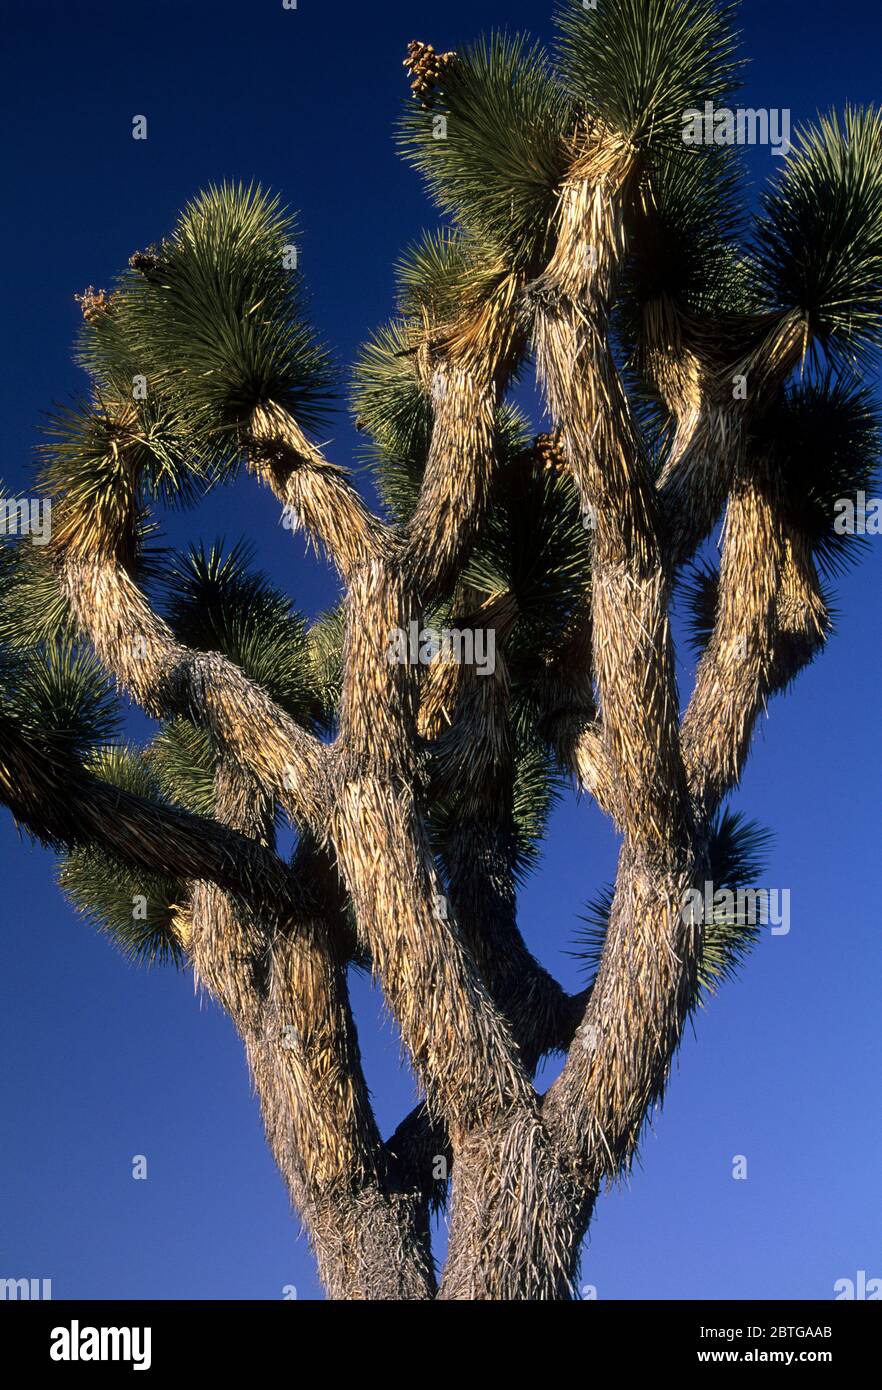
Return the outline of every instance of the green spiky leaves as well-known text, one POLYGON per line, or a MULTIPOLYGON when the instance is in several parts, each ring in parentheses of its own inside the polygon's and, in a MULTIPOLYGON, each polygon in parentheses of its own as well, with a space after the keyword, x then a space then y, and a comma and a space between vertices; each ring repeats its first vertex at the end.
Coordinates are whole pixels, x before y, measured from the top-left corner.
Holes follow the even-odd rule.
POLYGON ((427 112, 413 102, 401 119, 401 142, 407 158, 423 173, 436 204, 451 218, 501 251, 511 265, 528 266, 547 252, 556 191, 567 165, 566 137, 571 120, 569 99, 551 75, 544 50, 521 37, 494 34, 456 57, 444 70, 443 93, 427 112))
MULTIPOLYGON (((187 901, 187 889, 165 874, 136 872, 96 848, 81 848, 67 855, 59 865, 58 880, 61 888, 79 914, 94 927, 107 935, 122 953, 138 964, 183 963, 183 952, 175 921, 181 904, 187 901)), ((109 785, 155 800, 161 800, 161 787, 138 750, 123 745, 106 750, 89 760, 89 770, 109 785)))
POLYGON ((511 869, 516 882, 522 882, 538 865, 551 811, 565 791, 566 780, 558 771, 536 727, 523 718, 523 711, 514 710, 512 722, 515 734, 514 783, 512 801, 513 840, 511 869))
POLYGON ((722 102, 737 83, 739 68, 731 22, 734 6, 710 0, 601 0, 595 7, 585 7, 580 0, 561 0, 556 15, 560 69, 570 92, 587 107, 588 112, 642 145, 679 141, 684 111, 703 107, 706 100, 722 102))
POLYGON ((115 696, 96 657, 66 641, 58 641, 39 649, 23 651, 5 650, 0 676, 0 697, 4 714, 22 733, 67 762, 78 762, 114 737, 119 725, 119 712, 115 696))
POLYGON ((316 343, 305 320, 293 221, 276 200, 254 186, 224 184, 208 188, 186 207, 174 230, 142 268, 126 272, 106 311, 85 328, 82 356, 101 381, 130 381, 130 373, 143 378, 148 401, 160 401, 171 422, 202 450, 222 459, 236 455, 238 431, 246 429, 256 406, 273 403, 289 411, 305 429, 317 424, 328 395, 330 379, 328 357, 316 343))
MULTIPOLYGON (((755 886, 763 871, 771 840, 771 833, 742 813, 724 809, 715 817, 708 844, 708 874, 712 912, 703 923, 701 954, 698 967, 698 992, 693 1004, 698 1007, 727 980, 734 978, 759 939, 762 928, 755 906, 757 901, 755 886)), ((614 889, 606 888, 590 902, 575 954, 582 962, 591 981, 597 973, 608 929, 614 889)))
POLYGON ((396 320, 380 329, 363 347, 354 374, 353 401, 358 427, 370 435, 373 442, 366 451, 374 470, 384 504, 403 521, 416 503, 419 485, 425 466, 431 437, 432 413, 429 396, 422 386, 414 366, 412 336, 404 320, 396 320))
MULTIPOLYGON (((797 382, 777 396, 753 427, 749 450, 766 455, 775 463, 785 523, 808 545, 822 578, 833 579, 858 562, 878 522, 868 510, 879 484, 882 455, 882 415, 872 389, 852 377, 827 374, 797 382)), ((714 565, 699 559, 684 577, 679 592, 690 644, 698 655, 706 648, 714 629, 720 574, 714 565)))
POLYGON ((862 520, 859 493, 866 497, 879 482, 879 465, 882 458, 882 417, 872 391, 851 378, 828 378, 800 383, 784 395, 759 425, 759 441, 771 449, 779 464, 790 522, 810 542, 820 573, 832 578, 857 561, 867 540, 859 524, 862 520))
POLYGON ((317 425, 330 391, 330 367, 305 320, 294 223, 278 202, 257 188, 226 184, 206 190, 186 207, 172 233, 151 255, 135 255, 111 295, 86 296, 77 358, 93 377, 93 390, 87 402, 56 411, 50 421, 45 482, 50 493, 65 497, 58 538, 64 543, 86 543, 93 552, 103 546, 123 559, 138 523, 138 509, 144 496, 172 505, 189 503, 237 465, 255 408, 271 403, 288 410, 306 430, 317 425))
POLYGON ((459 317, 467 315, 488 298, 501 275, 500 260, 493 247, 476 237, 447 229, 426 233, 401 256, 396 266, 396 284, 399 309, 405 320, 419 326, 436 336, 459 317))
POLYGON ((210 818, 215 817, 217 796, 216 779, 218 759, 208 733, 182 717, 165 724, 144 754, 146 763, 161 795, 195 814, 210 818))
POLYGON ((141 580, 151 572, 151 558, 145 548, 153 529, 143 505, 146 498, 172 506, 187 505, 204 492, 211 481, 209 468, 186 444, 177 424, 155 401, 138 402, 115 399, 104 404, 97 396, 92 404, 83 401, 53 411, 45 431, 50 441, 40 449, 46 461, 41 476, 42 490, 51 496, 53 511, 53 546, 76 552, 111 556, 141 580))
POLYGON ((699 989, 702 994, 714 994, 721 983, 734 978, 759 939, 761 931, 758 915, 744 891, 754 888, 763 871, 771 842, 771 833, 754 820, 747 819, 742 813, 725 809, 715 818, 708 848, 709 871, 715 894, 720 890, 725 894, 734 895, 734 903, 715 901, 712 915, 705 925, 699 969, 699 989))
POLYGON ((225 553, 220 543, 207 550, 198 547, 169 574, 169 615, 172 626, 183 642, 199 650, 220 652, 236 664, 298 722, 311 727, 321 722, 323 713, 314 688, 314 677, 304 623, 286 598, 261 575, 249 569, 250 551, 240 544, 225 553))
MULTIPOLYGON (((367 451, 383 500, 400 521, 406 519, 414 506, 430 446, 433 414, 426 378, 426 356, 443 350, 452 331, 492 306, 495 294, 505 285, 506 273, 493 249, 471 236, 445 230, 426 234, 402 256, 395 268, 399 317, 378 330, 363 348, 353 373, 352 403, 358 428, 372 437, 367 451)), ((514 357, 509 364, 513 371, 518 365, 514 357)))
POLYGON ((640 194, 630 215, 632 230, 631 253, 626 269, 623 296, 628 341, 666 341, 643 316, 659 303, 673 305, 679 313, 685 312, 706 319, 722 314, 749 312, 755 307, 736 237, 739 227, 740 159, 732 149, 702 151, 700 155, 681 149, 663 147, 649 152, 640 194))
POLYGON ((344 602, 340 603, 319 616, 307 631, 308 653, 313 687, 327 727, 332 730, 336 718, 342 693, 345 639, 346 610, 344 602))
POLYGON ((58 641, 72 642, 74 635, 74 627, 67 602, 60 588, 46 548, 24 542, 4 544, 0 549, 0 644, 17 649, 26 649, 58 641))
MULTIPOLYGON (((510 437, 496 485, 488 524, 463 574, 468 585, 487 597, 506 592, 513 596, 518 616, 507 654, 513 670, 526 676, 552 654, 573 613, 585 593, 590 568, 590 536, 570 477, 544 468, 532 444, 510 437)), ((523 423, 516 416, 511 425, 523 423)))
POLYGON ((719 591, 719 570, 705 560, 695 562, 683 579, 679 595, 683 608, 689 643, 695 653, 700 654, 706 649, 714 630, 719 591))
POLYGON ((841 120, 834 112, 802 132, 777 181, 764 200, 764 214, 758 225, 756 262, 768 299, 774 308, 797 310, 816 339, 833 354, 849 356, 882 343, 882 112, 872 108, 847 108, 841 120))

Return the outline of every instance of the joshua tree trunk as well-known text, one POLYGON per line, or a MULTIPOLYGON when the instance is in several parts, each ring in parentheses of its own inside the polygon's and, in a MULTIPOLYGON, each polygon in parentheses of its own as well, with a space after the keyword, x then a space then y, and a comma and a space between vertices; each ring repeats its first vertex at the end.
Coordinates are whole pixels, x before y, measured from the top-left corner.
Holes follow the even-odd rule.
MULTIPOLYGON (((195 885, 184 936, 196 977, 228 1012, 244 1044, 271 1150, 313 1246, 321 1276, 330 1296, 341 1299, 424 1299, 432 1296, 435 1285, 427 1225, 417 1192, 403 1190, 396 1183, 373 1118, 346 995, 344 965, 333 945, 341 940, 340 924, 322 917, 321 903, 341 908, 331 869, 320 852, 307 843, 301 847, 293 866, 309 903, 278 932, 240 914, 228 896, 210 882, 195 885)), ((216 812, 219 820, 268 844, 272 834, 272 808, 259 784, 227 763, 218 770, 216 812)))

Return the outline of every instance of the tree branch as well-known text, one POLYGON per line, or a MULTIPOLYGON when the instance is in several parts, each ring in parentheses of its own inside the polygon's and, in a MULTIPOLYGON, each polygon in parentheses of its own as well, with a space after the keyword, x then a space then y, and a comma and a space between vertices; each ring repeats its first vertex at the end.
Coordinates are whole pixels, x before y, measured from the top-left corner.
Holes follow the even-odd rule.
POLYGON ((309 442, 291 415, 278 407, 264 406, 254 412, 251 429, 251 467, 261 481, 267 484, 281 503, 294 528, 302 526, 316 542, 323 546, 343 578, 348 578, 356 567, 369 562, 388 552, 391 539, 388 529, 367 507, 349 481, 345 470, 325 460, 318 448, 309 442))
POLYGON ((277 856, 251 839, 212 821, 109 785, 64 758, 51 756, 44 746, 22 736, 5 717, 0 717, 0 736, 3 746, 0 761, 0 800, 9 807, 16 819, 40 840, 70 848, 98 846, 137 870, 167 873, 183 881, 205 879, 232 895, 237 902, 277 923, 286 922, 304 909, 303 890, 277 856))
POLYGON ((296 821, 319 829, 326 819, 328 750, 314 737, 305 731, 232 663, 217 653, 194 652, 178 642, 168 626, 154 613, 144 595, 122 566, 109 559, 62 552, 58 574, 79 628, 87 635, 104 666, 150 715, 164 717, 183 713, 210 728, 220 747, 269 786, 296 821))

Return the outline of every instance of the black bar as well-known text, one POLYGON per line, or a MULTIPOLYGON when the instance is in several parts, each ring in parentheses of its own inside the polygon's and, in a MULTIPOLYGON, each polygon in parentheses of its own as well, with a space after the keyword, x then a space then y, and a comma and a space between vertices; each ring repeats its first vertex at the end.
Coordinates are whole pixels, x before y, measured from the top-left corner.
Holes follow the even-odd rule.
MULTIPOLYGON (((396 1304, 397 1316, 389 1320, 383 1307, 314 1301, 242 1302, 93 1302, 57 1300, 8 1302, 0 1306, 0 1340, 4 1367, 19 1364, 26 1375, 33 1370, 59 1377, 195 1372, 230 1375, 240 1370, 290 1372, 297 1378, 336 1371, 352 1356, 361 1370, 387 1376, 397 1350, 406 1348, 412 1334, 411 1312, 396 1304), (313 1333, 347 1329, 356 1318, 359 1341, 303 1342, 313 1333), (95 1348, 109 1359, 84 1359, 95 1348), (150 1329, 149 1348, 143 1333, 150 1329)), ((844 1301, 791 1302, 628 1302, 596 1301, 517 1316, 552 1320, 556 1333, 572 1333, 584 1375, 612 1360, 620 1374, 643 1369, 694 1369, 698 1376, 728 1366, 776 1365, 783 1372, 814 1364, 841 1375, 875 1363, 882 1323, 873 1308, 844 1301)), ((468 1324, 498 1373, 500 1345, 493 1313, 490 1324, 468 1324)), ((443 1357, 445 1316, 440 1323, 419 1324, 421 1332, 443 1357)), ((516 1352, 525 1324, 518 1322, 513 1339, 505 1339, 506 1357, 516 1352)), ((468 1359, 471 1380, 476 1363, 471 1350, 468 1359)))

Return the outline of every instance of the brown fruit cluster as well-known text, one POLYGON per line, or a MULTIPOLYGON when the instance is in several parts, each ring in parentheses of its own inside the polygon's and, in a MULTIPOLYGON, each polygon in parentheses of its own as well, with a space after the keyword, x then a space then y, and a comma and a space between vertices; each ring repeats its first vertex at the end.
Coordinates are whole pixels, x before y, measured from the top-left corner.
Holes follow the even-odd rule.
POLYGON ((95 290, 93 286, 88 286, 83 294, 74 296, 76 302, 80 304, 83 317, 86 322, 93 323, 109 310, 111 297, 103 290, 95 290))
POLYGON ((136 251, 129 259, 129 266, 133 269, 142 273, 145 273, 156 270, 160 264, 159 259, 156 255, 149 252, 136 251))
POLYGON ((553 434, 545 433, 537 435, 534 441, 534 454, 538 466, 546 471, 562 472, 567 468, 567 463, 559 432, 553 434))
POLYGON ((453 51, 438 55, 431 44, 427 44, 414 40, 409 43, 406 57, 403 64, 411 77, 411 88, 413 97, 420 100, 423 109, 430 110, 434 98, 441 90, 441 81, 445 70, 456 56, 453 51))

